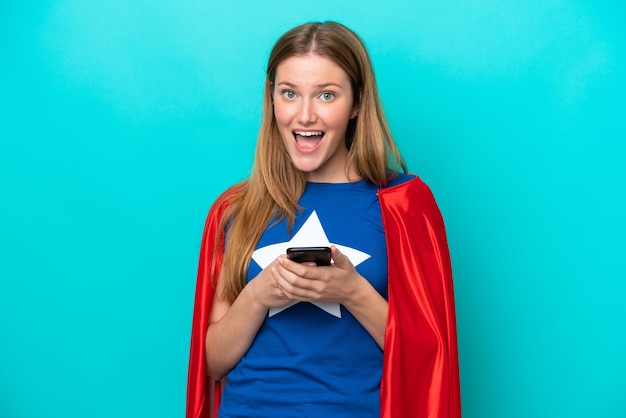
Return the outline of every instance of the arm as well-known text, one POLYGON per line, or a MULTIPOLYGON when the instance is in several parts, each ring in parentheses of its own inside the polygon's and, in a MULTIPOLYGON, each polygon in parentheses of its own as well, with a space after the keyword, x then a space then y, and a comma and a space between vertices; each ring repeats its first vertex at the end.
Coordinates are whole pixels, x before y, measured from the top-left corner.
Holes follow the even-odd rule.
POLYGON ((207 373, 213 380, 218 380, 224 377, 240 360, 250 347, 260 327, 267 316, 269 308, 282 306, 290 301, 276 283, 276 262, 273 262, 246 285, 232 304, 222 297, 226 279, 223 270, 218 277, 217 290, 215 294, 206 336, 205 348, 207 373))
POLYGON ((243 356, 249 348, 255 336, 267 315, 268 309, 257 301, 253 295, 254 279, 249 285, 245 286, 232 305, 222 297, 225 280, 221 272, 218 279, 218 290, 215 295, 206 336, 206 355, 207 373, 213 380, 219 380, 227 374, 243 356))
POLYGON ((365 278, 359 276, 360 279, 355 291, 342 303, 368 332, 376 342, 379 347, 384 350, 384 340, 388 309, 387 301, 377 292, 365 278))

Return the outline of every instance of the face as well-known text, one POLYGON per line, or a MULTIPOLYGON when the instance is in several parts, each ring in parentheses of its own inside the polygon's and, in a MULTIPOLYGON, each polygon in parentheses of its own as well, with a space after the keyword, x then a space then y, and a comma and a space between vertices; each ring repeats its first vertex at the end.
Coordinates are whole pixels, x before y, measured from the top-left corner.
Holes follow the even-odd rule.
MULTIPOLYGON (((277 66, 273 92, 274 114, 281 136, 291 160, 297 169, 306 173, 308 181, 336 183, 349 181, 348 174, 354 174, 347 170, 348 151, 345 145, 345 136, 348 122, 358 114, 349 78, 344 70, 328 58, 318 55, 310 54, 302 56, 294 56, 285 60, 277 66)), ((355 176, 350 175, 350 179, 354 180, 355 176)))

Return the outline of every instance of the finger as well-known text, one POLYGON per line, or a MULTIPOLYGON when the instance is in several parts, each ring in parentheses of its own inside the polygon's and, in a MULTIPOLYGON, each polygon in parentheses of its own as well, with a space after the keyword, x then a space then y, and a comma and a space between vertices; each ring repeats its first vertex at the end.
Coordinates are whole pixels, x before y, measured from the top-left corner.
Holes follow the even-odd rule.
POLYGON ((351 262, 350 262, 349 258, 342 253, 340 251, 335 245, 331 246, 331 255, 335 265, 338 267, 351 266, 351 262))
MULTIPOLYGON (((307 295, 311 292, 315 292, 317 287, 319 286, 319 282, 317 279, 300 275, 288 269, 283 265, 279 265, 277 268, 278 275, 277 282, 281 289, 291 297, 296 297, 300 298, 307 295)), ((304 267, 305 270, 309 269, 313 270, 317 267, 304 267)))
POLYGON ((280 285, 280 280, 284 280, 278 270, 279 266, 280 267, 279 263, 275 261, 270 265, 270 269, 272 274, 273 279, 270 285, 273 290, 273 295, 280 299, 285 299, 285 300, 289 299, 289 295, 284 291, 283 286, 280 285))
POLYGON ((276 260, 278 261, 278 265, 291 273, 296 276, 304 278, 314 279, 316 278, 315 269, 315 263, 301 263, 295 262, 284 257, 280 257, 276 260))
POLYGON ((291 300, 295 299, 299 299, 299 295, 304 291, 293 284, 287 279, 281 275, 279 275, 276 281, 276 283, 280 291, 286 298, 291 300))

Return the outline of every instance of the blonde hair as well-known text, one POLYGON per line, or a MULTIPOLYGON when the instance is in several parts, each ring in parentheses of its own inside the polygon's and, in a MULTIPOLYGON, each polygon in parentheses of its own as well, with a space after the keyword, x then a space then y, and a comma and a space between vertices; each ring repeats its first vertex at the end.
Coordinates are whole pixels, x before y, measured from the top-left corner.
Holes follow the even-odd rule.
MULTIPOLYGON (((370 59, 362 40, 351 30, 336 22, 318 23, 308 23, 294 28, 284 34, 275 44, 268 61, 264 92, 262 120, 257 142, 254 164, 249 179, 240 184, 221 221, 221 231, 228 229, 223 257, 222 269, 226 282, 224 297, 232 303, 245 285, 248 266, 258 241, 269 224, 286 218, 288 227, 292 227, 295 221, 296 212, 300 210, 298 203, 306 184, 306 176, 293 165, 282 141, 273 112, 272 96, 276 70, 280 63, 291 56, 315 54, 329 58, 343 69, 349 77, 358 111, 357 116, 349 121, 345 142, 348 149, 348 167, 353 167, 358 176, 382 187, 401 170, 406 173, 407 168, 393 140, 382 107, 370 59)), ((213 254, 212 264, 215 265, 218 254, 213 254)))

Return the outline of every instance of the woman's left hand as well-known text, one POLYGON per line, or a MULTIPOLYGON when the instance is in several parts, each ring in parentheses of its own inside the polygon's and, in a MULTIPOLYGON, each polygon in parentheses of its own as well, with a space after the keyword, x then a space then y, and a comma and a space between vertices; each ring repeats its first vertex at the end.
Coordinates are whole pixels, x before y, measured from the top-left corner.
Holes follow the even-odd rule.
POLYGON ((296 301, 313 302, 334 302, 342 304, 370 334, 381 349, 384 349, 384 343, 388 306, 387 302, 364 277, 359 274, 350 260, 335 247, 331 245, 331 252, 333 263, 329 266, 316 266, 312 263, 308 264, 300 264, 290 260, 285 256, 280 256, 273 272, 277 283, 286 298, 296 301))

